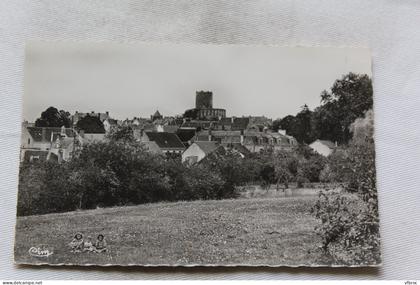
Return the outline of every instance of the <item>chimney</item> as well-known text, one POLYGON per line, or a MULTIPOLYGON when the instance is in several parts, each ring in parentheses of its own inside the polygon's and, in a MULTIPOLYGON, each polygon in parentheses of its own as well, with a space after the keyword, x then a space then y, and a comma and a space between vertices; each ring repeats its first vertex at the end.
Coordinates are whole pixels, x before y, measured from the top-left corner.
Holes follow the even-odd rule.
POLYGON ((43 141, 47 140, 46 135, 46 129, 44 126, 42 129, 42 134, 41 138, 42 136, 42 141, 43 141))

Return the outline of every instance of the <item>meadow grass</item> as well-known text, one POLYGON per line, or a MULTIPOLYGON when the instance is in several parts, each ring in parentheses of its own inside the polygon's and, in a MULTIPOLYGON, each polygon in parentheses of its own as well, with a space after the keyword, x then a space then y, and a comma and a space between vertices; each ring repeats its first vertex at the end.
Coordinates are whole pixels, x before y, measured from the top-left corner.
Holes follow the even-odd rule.
POLYGON ((203 265, 213 264, 226 265, 240 264, 245 265, 326 265, 330 262, 319 249, 321 241, 314 231, 318 221, 310 214, 310 210, 317 199, 316 195, 284 198, 259 198, 148 204, 136 206, 121 207, 22 217, 17 218, 15 249, 15 262, 23 263, 75 264, 73 265, 91 264, 104 265, 108 264, 133 265, 188 265, 192 264, 203 265), (84 234, 85 239, 89 234, 94 240, 99 233, 103 234, 108 244, 108 253, 72 253, 67 245, 78 231, 84 234), (28 254, 29 247, 44 245, 54 249, 54 254, 48 257, 33 257, 28 254))

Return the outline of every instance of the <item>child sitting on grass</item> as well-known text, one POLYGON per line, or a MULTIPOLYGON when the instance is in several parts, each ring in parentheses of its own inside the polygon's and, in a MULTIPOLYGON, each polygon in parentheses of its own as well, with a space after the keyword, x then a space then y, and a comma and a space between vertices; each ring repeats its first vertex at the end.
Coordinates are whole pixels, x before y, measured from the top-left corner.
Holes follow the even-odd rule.
POLYGON ((71 247, 71 252, 76 252, 74 253, 81 252, 83 250, 84 240, 83 242, 83 237, 81 233, 77 233, 74 237, 72 241, 69 243, 70 249, 71 247))
POLYGON ((86 241, 84 242, 83 249, 84 252, 93 252, 95 249, 93 245, 92 238, 89 236, 88 236, 86 241))
POLYGON ((106 252, 107 250, 106 246, 107 246, 106 242, 104 238, 104 235, 100 234, 99 234, 97 238, 97 240, 95 244, 95 252, 99 253, 102 252, 106 252))

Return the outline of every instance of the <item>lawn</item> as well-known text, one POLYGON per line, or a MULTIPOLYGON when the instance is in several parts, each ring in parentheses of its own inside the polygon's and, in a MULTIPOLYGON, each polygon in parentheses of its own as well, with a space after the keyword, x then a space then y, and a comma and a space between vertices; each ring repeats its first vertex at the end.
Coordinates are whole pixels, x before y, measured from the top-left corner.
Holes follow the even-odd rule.
POLYGON ((17 263, 84 264, 134 264, 173 265, 208 264, 231 265, 235 264, 250 265, 324 265, 328 262, 318 247, 321 241, 314 231, 318 221, 309 213, 318 196, 300 196, 298 197, 243 198, 234 200, 202 201, 150 204, 126 207, 101 209, 35 216, 17 217, 15 259, 17 263), (105 253, 72 253, 67 246, 76 232, 82 232, 85 238, 89 235, 94 238, 100 233, 105 235, 109 251, 105 253), (34 257, 28 254, 29 247, 45 244, 55 252, 48 257, 34 257))

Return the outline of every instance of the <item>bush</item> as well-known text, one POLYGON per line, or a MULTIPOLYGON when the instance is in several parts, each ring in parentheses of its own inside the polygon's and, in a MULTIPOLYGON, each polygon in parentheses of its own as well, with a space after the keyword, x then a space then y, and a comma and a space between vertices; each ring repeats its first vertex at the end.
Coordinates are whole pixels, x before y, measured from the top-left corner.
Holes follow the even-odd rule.
POLYGON ((191 195, 192 196, 187 197, 193 200, 201 199, 205 200, 226 198, 230 196, 231 189, 226 189, 226 182, 224 181, 219 173, 212 171, 207 167, 203 166, 198 166, 189 169, 186 173, 185 181, 191 195))
POLYGON ((102 207, 129 205, 165 201, 232 198, 236 196, 236 187, 245 181, 244 171, 241 165, 241 160, 229 154, 221 159, 212 167, 200 164, 190 168, 183 165, 180 159, 166 157, 150 153, 133 140, 119 139, 106 141, 89 144, 76 154, 71 162, 47 162, 25 163, 21 165, 19 189, 18 215, 29 215, 68 211, 79 209, 90 209, 102 207))
MULTIPOLYGON (((350 173, 348 184, 346 187, 347 192, 353 192, 354 194, 333 194, 321 193, 318 201, 314 207, 313 212, 318 219, 320 219, 322 224, 317 229, 317 231, 323 239, 323 249, 341 263, 352 264, 376 264, 380 263, 380 249, 379 226, 378 205, 376 184, 375 155, 373 132, 365 132, 365 136, 359 134, 363 132, 363 128, 355 129, 354 134, 354 138, 349 147, 348 152, 348 160, 345 166, 349 168, 346 172, 350 173)), ((365 120, 357 120, 355 124, 361 123, 371 129, 370 124, 366 124, 365 120)))
POLYGON ((324 168, 326 164, 326 159, 320 155, 314 155, 307 159, 302 161, 299 166, 298 175, 299 177, 304 178, 310 182, 319 182, 319 177, 321 172, 324 168))
POLYGON ((17 208, 17 215, 29 215, 44 214, 52 212, 58 212, 71 211, 76 209, 77 201, 75 188, 68 184, 69 173, 67 165, 62 165, 52 161, 50 162, 23 163, 20 168, 19 179, 18 201, 17 208))

